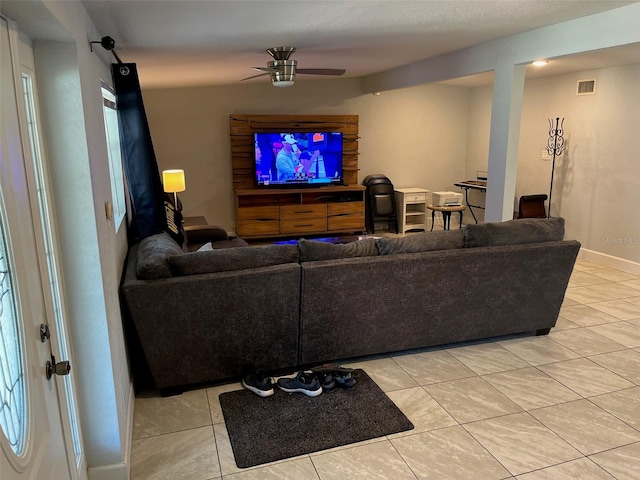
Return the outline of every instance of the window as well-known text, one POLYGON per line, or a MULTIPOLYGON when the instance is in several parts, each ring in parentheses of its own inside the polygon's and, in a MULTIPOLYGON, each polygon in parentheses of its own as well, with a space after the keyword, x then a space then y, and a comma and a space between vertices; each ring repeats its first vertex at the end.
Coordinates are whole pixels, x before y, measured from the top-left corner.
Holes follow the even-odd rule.
POLYGON ((16 301, 13 288, 10 266, 4 233, 3 216, 0 210, 0 428, 7 438, 12 449, 16 455, 22 454, 26 435, 26 414, 25 393, 24 362, 22 356, 22 338, 19 319, 16 313, 16 301))
POLYGON ((120 138, 116 99, 111 87, 103 83, 102 88, 103 108, 110 172, 112 197, 113 217, 116 231, 118 230, 124 218, 126 211, 122 162, 120 138))

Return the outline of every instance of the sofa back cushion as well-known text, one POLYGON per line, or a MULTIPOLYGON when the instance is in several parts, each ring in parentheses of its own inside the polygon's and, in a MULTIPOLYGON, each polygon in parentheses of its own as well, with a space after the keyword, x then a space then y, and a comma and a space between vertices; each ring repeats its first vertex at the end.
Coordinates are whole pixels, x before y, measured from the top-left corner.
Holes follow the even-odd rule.
POLYGON ((153 235, 145 238, 140 242, 137 253, 136 276, 140 279, 146 280, 171 277, 172 273, 169 265, 167 261, 167 257, 179 255, 184 253, 182 249, 169 234, 164 232, 159 234, 153 235))
POLYGON ((319 241, 300 239, 298 244, 300 255, 300 262, 327 260, 369 256, 378 256, 378 251, 376 244, 376 239, 365 239, 343 244, 335 244, 319 241))
POLYGON ((546 219, 519 219, 502 222, 481 224, 476 225, 472 224, 464 228, 464 247, 477 247, 511 245, 557 241, 564 240, 564 218, 548 218, 546 219))
POLYGON ((290 263, 299 263, 298 247, 294 245, 268 245, 265 246, 241 247, 207 251, 198 251, 169 257, 167 260, 174 276, 184 276, 238 270, 290 263))
POLYGON ((377 244, 380 255, 389 255, 407 253, 417 253, 431 251, 463 248, 464 235, 462 230, 458 229, 459 230, 427 232, 409 235, 405 237, 383 237, 377 240, 377 244))

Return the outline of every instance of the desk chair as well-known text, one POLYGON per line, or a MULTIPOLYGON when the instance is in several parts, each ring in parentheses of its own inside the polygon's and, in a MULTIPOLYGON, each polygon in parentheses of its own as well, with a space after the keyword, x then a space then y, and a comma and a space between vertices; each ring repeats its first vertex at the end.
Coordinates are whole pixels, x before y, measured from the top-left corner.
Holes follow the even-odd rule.
POLYGON ((534 195, 524 195, 520 197, 519 202, 518 218, 546 218, 547 214, 544 201, 549 197, 545 194, 536 194, 534 195))

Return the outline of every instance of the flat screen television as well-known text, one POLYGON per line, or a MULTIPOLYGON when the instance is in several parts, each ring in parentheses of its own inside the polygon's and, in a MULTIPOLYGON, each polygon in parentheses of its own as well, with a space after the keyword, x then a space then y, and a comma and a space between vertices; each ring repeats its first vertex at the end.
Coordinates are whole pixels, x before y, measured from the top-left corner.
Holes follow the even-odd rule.
POLYGON ((280 133, 266 132, 254 133, 255 161, 254 177, 258 187, 277 188, 295 187, 293 188, 339 185, 343 184, 342 154, 343 150, 343 137, 342 132, 284 132, 280 133))

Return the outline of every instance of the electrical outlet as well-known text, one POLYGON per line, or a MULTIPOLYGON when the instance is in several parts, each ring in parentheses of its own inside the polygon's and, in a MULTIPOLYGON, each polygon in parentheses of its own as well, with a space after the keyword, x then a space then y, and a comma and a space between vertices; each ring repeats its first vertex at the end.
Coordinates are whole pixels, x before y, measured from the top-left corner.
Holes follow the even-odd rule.
POLYGON ((545 161, 549 161, 552 160, 552 157, 545 148, 542 151, 541 160, 545 161))

